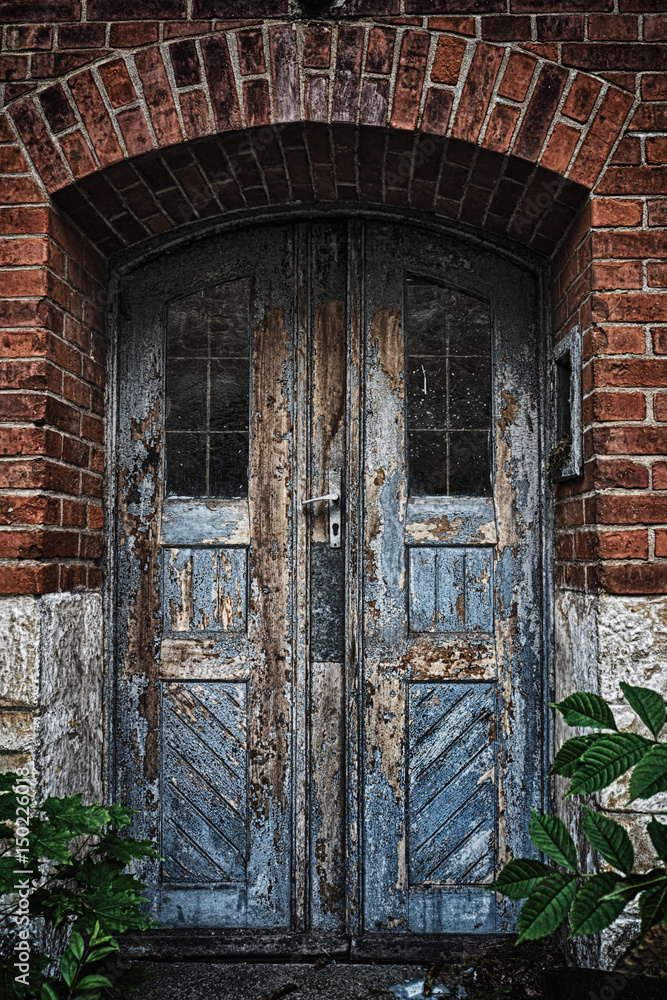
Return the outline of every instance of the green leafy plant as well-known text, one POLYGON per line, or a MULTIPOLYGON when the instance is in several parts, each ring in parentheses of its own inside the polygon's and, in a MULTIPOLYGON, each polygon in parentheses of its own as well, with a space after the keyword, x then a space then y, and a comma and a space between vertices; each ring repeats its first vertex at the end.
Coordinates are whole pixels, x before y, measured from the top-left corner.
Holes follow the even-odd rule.
POLYGON ((145 885, 126 869, 134 859, 158 858, 153 842, 120 835, 119 831, 130 824, 132 811, 120 806, 84 805, 79 794, 63 798, 50 797, 35 807, 24 779, 16 773, 0 774, 0 927, 6 943, 0 961, 0 995, 4 998, 38 998, 42 1000, 72 1000, 119 996, 141 985, 146 975, 119 966, 117 936, 127 930, 143 930, 155 924, 143 910, 145 885), (27 944, 36 917, 42 917, 47 930, 70 934, 63 953, 40 954, 27 944), (22 951, 30 960, 17 963, 22 951))
MULTIPOLYGON (((581 870, 574 841, 562 819, 532 811, 530 834, 533 843, 553 864, 530 858, 513 859, 506 865, 490 888, 514 900, 525 899, 520 913, 518 942, 541 938, 554 932, 569 915, 571 937, 596 933, 612 924, 637 896, 643 937, 653 928, 667 923, 667 826, 652 816, 646 828, 659 865, 647 872, 635 873, 634 847, 624 826, 607 816, 584 806, 581 827, 588 842, 613 869, 592 875, 581 870)), ((567 739, 556 755, 549 773, 570 779, 566 796, 585 795, 604 789, 630 770, 629 803, 667 790, 667 742, 658 739, 667 721, 667 704, 657 691, 621 683, 624 696, 652 737, 619 731, 612 710, 601 696, 588 692, 573 693, 555 706, 568 725, 596 731, 567 739)))

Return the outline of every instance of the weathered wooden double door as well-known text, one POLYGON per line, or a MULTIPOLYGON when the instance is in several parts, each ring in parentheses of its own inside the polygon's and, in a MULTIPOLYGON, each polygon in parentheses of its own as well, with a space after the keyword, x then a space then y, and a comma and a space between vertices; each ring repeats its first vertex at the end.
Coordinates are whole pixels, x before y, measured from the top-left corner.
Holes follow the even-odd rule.
POLYGON ((141 811, 137 829, 158 836, 164 861, 149 875, 156 916, 165 926, 242 928, 345 935, 511 930, 514 913, 487 888, 502 860, 527 850, 528 807, 541 804, 543 671, 537 285, 530 270, 458 237, 387 221, 329 220, 262 226, 208 237, 136 268, 121 281, 118 330, 118 380, 116 768, 122 800, 141 811))

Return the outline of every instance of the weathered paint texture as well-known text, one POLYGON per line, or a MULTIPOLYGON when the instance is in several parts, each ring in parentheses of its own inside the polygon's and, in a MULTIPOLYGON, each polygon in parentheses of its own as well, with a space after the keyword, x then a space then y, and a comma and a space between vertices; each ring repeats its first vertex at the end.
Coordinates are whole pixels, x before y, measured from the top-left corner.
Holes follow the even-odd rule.
POLYGON ((290 920, 292 869, 292 770, 293 604, 290 575, 293 564, 292 418, 294 386, 292 274, 293 247, 291 226, 274 230, 269 246, 261 230, 194 246, 189 253, 149 264, 128 276, 121 289, 119 447, 118 591, 116 721, 120 795, 143 812, 138 826, 163 839, 170 858, 162 870, 149 873, 155 905, 163 922, 216 926, 285 926, 290 920), (247 274, 255 275, 254 295, 245 312, 253 345, 251 455, 247 498, 215 499, 163 498, 165 461, 163 383, 165 367, 164 302, 212 286, 220 300, 247 274), (217 788, 207 755, 225 770, 233 787, 217 788), (194 843, 204 851, 196 858, 194 843))
MULTIPOLYGON (((538 294, 532 274, 452 238, 445 240, 380 223, 367 228, 366 258, 375 262, 365 281, 364 481, 363 680, 364 734, 362 742, 363 766, 364 922, 368 931, 502 931, 512 927, 512 908, 497 904, 483 886, 502 859, 528 851, 526 808, 541 805, 543 653, 541 606, 541 496, 539 483, 527 471, 540 465, 536 314, 538 294), (495 426, 494 488, 478 498, 452 496, 409 497, 409 471, 405 445, 404 275, 437 282, 489 305, 495 362, 492 409, 495 426), (476 746, 466 754, 474 760, 466 771, 460 742, 448 743, 448 713, 465 693, 485 707, 468 736, 476 746), (427 716, 434 760, 428 770, 408 732, 427 727, 427 716), (431 789, 442 808, 433 811, 421 805, 422 783, 439 776, 447 794, 431 789)), ((443 315, 440 322, 458 332, 461 317, 443 315)))
POLYGON ((6 770, 32 760, 35 764, 40 795, 82 793, 85 801, 100 801, 104 795, 104 731, 102 601, 99 593, 54 593, 40 599, 27 597, 5 597, 0 600, 0 633, 3 637, 0 662, 0 764, 6 770))
POLYGON ((211 237, 144 263, 120 277, 118 471, 117 755, 120 795, 142 812, 136 828, 160 837, 166 862, 148 875, 158 916, 167 925, 238 927, 351 935, 504 931, 512 928, 515 910, 486 890, 501 859, 527 850, 527 805, 542 802, 543 672, 540 485, 527 474, 540 463, 537 317, 540 287, 532 262, 514 263, 455 238, 379 221, 314 221, 211 237), (163 498, 165 462, 165 304, 172 322, 182 297, 214 285, 216 298, 250 274, 253 292, 248 312, 253 342, 248 498, 163 498), (492 404, 473 416, 495 440, 495 487, 488 476, 481 496, 409 496, 405 377, 405 277, 417 274, 478 305, 468 327, 452 306, 436 320, 463 344, 492 343, 495 359, 492 404), (333 480, 341 482, 342 547, 331 549, 327 503, 302 506, 302 501, 329 491, 333 480))

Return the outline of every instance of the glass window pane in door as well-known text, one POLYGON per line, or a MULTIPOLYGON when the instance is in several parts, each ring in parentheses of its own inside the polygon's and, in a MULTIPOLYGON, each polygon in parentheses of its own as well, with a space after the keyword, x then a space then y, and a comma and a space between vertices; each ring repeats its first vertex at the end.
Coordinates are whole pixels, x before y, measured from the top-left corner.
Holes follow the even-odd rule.
POLYGON ((427 278, 406 278, 405 287, 405 318, 407 405, 407 442, 409 495, 414 496, 486 496, 491 490, 491 326, 488 304, 457 289, 444 288, 427 278))
POLYGON ((168 496, 186 496, 231 498, 247 496, 250 398, 250 278, 244 278, 209 287, 169 303, 167 322, 166 406, 167 457, 166 490, 168 496))

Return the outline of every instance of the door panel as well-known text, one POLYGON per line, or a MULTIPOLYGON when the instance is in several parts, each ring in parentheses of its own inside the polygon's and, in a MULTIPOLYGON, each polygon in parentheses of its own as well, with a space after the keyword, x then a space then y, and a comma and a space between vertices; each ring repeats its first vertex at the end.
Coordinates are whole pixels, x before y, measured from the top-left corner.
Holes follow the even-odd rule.
POLYGON ((167 925, 290 927, 292 914, 294 629, 292 492, 294 385, 293 231, 287 227, 219 239, 141 269, 127 285, 121 303, 119 454, 119 611, 128 628, 118 634, 118 743, 122 800, 142 810, 144 831, 159 836, 166 861, 150 881, 159 921, 167 925))
POLYGON ((537 290, 533 274, 489 251, 409 226, 358 220, 326 220, 264 227, 211 238, 137 269, 122 282, 119 328, 117 587, 117 759, 122 800, 141 811, 136 832, 159 837, 165 862, 147 875, 158 918, 166 926, 230 927, 344 935, 511 930, 515 911, 485 888, 511 853, 528 853, 527 806, 541 804, 542 674, 539 453, 537 290), (341 529, 331 535, 328 502, 302 503, 335 490, 340 493, 341 529))
POLYGON ((513 913, 485 889, 508 852, 530 853, 525 818, 528 804, 539 805, 541 760, 541 658, 540 499, 537 480, 528 473, 539 466, 539 440, 535 280, 526 272, 482 250, 476 251, 401 227, 369 223, 366 238, 365 323, 363 665, 364 926, 368 932, 489 931, 507 929, 513 913))

